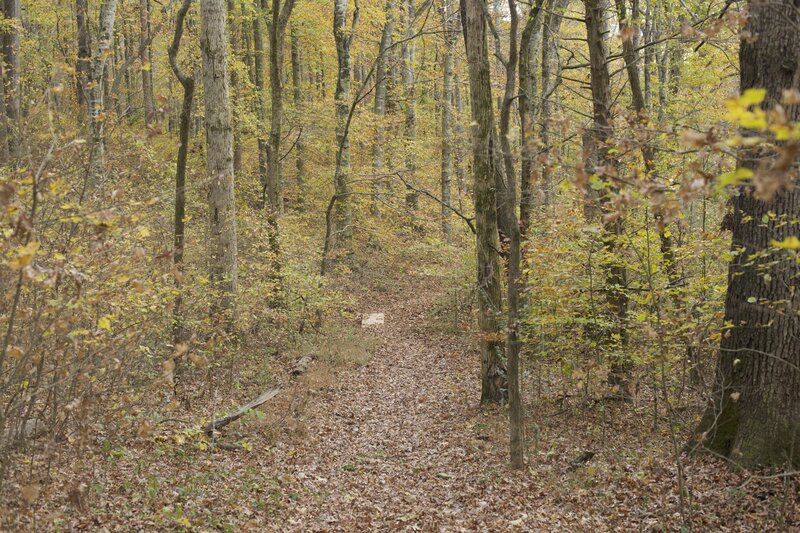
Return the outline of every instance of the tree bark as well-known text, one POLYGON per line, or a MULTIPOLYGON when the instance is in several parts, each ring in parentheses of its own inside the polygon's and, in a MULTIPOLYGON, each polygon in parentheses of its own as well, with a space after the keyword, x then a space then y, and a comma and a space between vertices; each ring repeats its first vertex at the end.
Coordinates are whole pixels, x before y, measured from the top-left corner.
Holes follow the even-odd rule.
POLYGON ((263 207, 268 205, 267 191, 268 185, 268 169, 267 165, 268 139, 266 129, 266 105, 264 71, 264 47, 262 29, 262 19, 265 9, 264 2, 267 0, 256 0, 255 13, 252 24, 254 55, 254 80, 256 95, 257 136, 258 168, 259 181, 261 186, 261 200, 263 207))
POLYGON ((201 0, 201 39, 207 151, 208 198, 210 223, 209 234, 209 258, 210 278, 215 290, 212 311, 221 312, 228 331, 233 331, 236 317, 236 301, 238 286, 237 259, 237 233, 234 188, 232 117, 229 94, 226 28, 226 10, 224 0, 201 0))
POLYGON ((89 72, 91 56, 91 34, 89 30, 88 19, 88 0, 76 0, 76 21, 77 25, 78 53, 76 67, 76 84, 77 98, 80 105, 88 105, 87 85, 89 77, 89 72))
MULTIPOLYGON (((170 66, 183 89, 183 96, 180 116, 179 133, 179 142, 176 166, 175 187, 173 258, 173 262, 177 271, 182 273, 185 238, 185 232, 186 168, 195 82, 193 78, 185 74, 178 62, 177 58, 183 31, 185 18, 193 0, 184 0, 176 16, 174 37, 168 51, 170 66)), ((183 341, 182 326, 182 297, 179 293, 173 313, 173 340, 175 344, 183 341)), ((176 282, 180 285, 180 279, 176 282)))
POLYGON ((145 124, 149 126, 155 117, 155 107, 154 90, 152 66, 152 56, 150 43, 151 39, 150 32, 150 4, 149 0, 140 0, 140 53, 142 84, 144 114, 145 124))
MULTIPOLYGON (((302 89, 303 83, 302 69, 299 38, 296 28, 292 25, 291 34, 291 56, 292 68, 293 100, 295 113, 302 128, 303 124, 302 115, 303 99, 303 93, 302 89)), ((297 173, 296 178, 298 190, 298 204, 303 205, 306 194, 306 187, 304 143, 302 129, 301 131, 297 140, 295 148, 296 152, 295 164, 297 173)))
MULTIPOLYGON (((404 133, 405 137, 405 156, 406 170, 408 174, 408 180, 412 185, 415 179, 416 165, 416 78, 415 70, 416 44, 413 38, 414 32, 415 6, 415 0, 405 0, 404 17, 404 34, 405 42, 401 45, 402 61, 402 79, 404 91, 405 111, 404 133)), ((413 210, 418 209, 419 197, 418 192, 411 188, 407 188, 406 195, 406 206, 413 210)))
POLYGON ((280 149, 283 118, 283 75, 284 41, 285 33, 291 13, 294 7, 295 0, 272 0, 272 21, 268 28, 270 43, 269 51, 270 65, 271 111, 271 121, 269 139, 267 147, 267 198, 270 209, 276 215, 282 213, 284 208, 282 171, 280 149))
MULTIPOLYGON (((722 338, 711 402, 698 428, 695 444, 722 455, 745 467, 792 465, 800 467, 800 344, 796 341, 800 332, 800 294, 796 289, 800 268, 794 253, 775 248, 772 243, 796 236, 796 221, 800 213, 800 189, 793 184, 768 198, 755 197, 752 185, 742 186, 733 197, 733 249, 737 252, 729 267, 724 323, 728 325, 722 338)), ((749 17, 745 29, 755 37, 740 41, 740 82, 742 91, 753 88, 766 88, 765 111, 781 103, 783 90, 800 89, 800 35, 797 31, 800 15, 793 0, 749 1, 749 17)), ((770 168, 770 172, 784 176, 786 172, 797 173, 797 146, 778 144, 777 152, 769 149, 741 149, 740 166, 751 169, 770 168), (776 166, 776 155, 788 158, 782 168, 776 166)), ((788 121, 795 122, 800 118, 799 105, 783 105, 788 121)), ((755 134, 744 130, 745 137, 755 134)))
POLYGON ((452 22, 453 10, 451 0, 444 0, 442 10, 444 34, 444 49, 442 63, 443 78, 441 104, 441 135, 442 141, 441 164, 441 219, 443 239, 448 243, 452 237, 452 228, 450 223, 452 199, 453 151, 454 140, 453 135, 453 89, 454 67, 453 47, 455 38, 453 34, 455 30, 452 22))
POLYGON ((349 106, 351 83, 351 48, 354 35, 354 29, 359 17, 359 9, 356 3, 350 30, 346 27, 348 0, 334 0, 333 30, 337 51, 338 70, 335 94, 336 112, 336 141, 339 148, 334 178, 336 214, 336 233, 337 241, 347 248, 352 237, 352 206, 349 180, 350 162, 349 137, 347 133, 346 125, 349 112, 349 106))
POLYGON ((98 44, 90 66, 90 76, 89 105, 91 136, 90 174, 89 178, 92 185, 96 185, 102 178, 105 164, 104 127, 105 118, 103 96, 104 77, 107 56, 113 45, 113 31, 116 12, 116 0, 107 0, 101 6, 100 11, 98 44))
POLYGON ((541 109, 540 114, 542 151, 545 161, 542 165, 540 187, 543 205, 546 207, 551 205, 553 193, 551 171, 549 156, 551 147, 550 130, 550 122, 554 107, 557 89, 561 81, 560 77, 558 49, 560 29, 564 13, 570 4, 570 0, 554 0, 551 12, 547 13, 543 27, 542 46, 542 74, 541 109))
MULTIPOLYGON (((4 14, 5 18, 13 23, 13 27, 5 32, 3 45, 5 60, 5 83, 6 111, 8 119, 8 125, 15 147, 19 147, 19 133, 21 114, 20 56, 20 29, 22 25, 20 5, 20 0, 5 0, 5 7, 4 14)), ((12 153, 17 151, 13 146, 12 153)))
MULTIPOLYGON (((242 131, 239 107, 242 94, 242 85, 239 72, 235 69, 231 69, 230 79, 233 95, 233 100, 232 104, 233 112, 233 155, 234 171, 236 175, 241 175, 242 167, 242 131)), ((236 0, 227 0, 227 10, 231 49, 238 54, 240 50, 240 41, 241 33, 240 26, 241 18, 237 16, 237 9, 236 0)))
POLYGON ((372 149, 372 167, 375 178, 373 182, 372 198, 370 208, 373 215, 379 217, 381 213, 380 208, 381 197, 385 181, 379 177, 384 171, 385 122, 389 71, 387 67, 387 51, 392 44, 395 22, 395 0, 387 0, 385 8, 385 20, 382 31, 375 71, 375 94, 373 104, 373 113, 375 120, 375 134, 372 149))
MULTIPOLYGON (((606 45, 608 34, 604 27, 606 0, 585 0, 585 21, 590 59, 591 88, 593 101, 593 125, 588 133, 592 158, 600 164, 594 169, 597 173, 613 178, 619 164, 608 148, 613 132, 611 112, 612 99, 607 59, 608 55, 606 45)), ((612 327, 603 328, 601 342, 610 358, 611 368, 609 383, 622 399, 631 398, 630 384, 631 362, 624 350, 627 343, 627 319, 628 299, 625 289, 627 282, 627 274, 625 266, 613 261, 604 265, 607 316, 613 323, 612 327)), ((617 247, 617 241, 624 231, 623 217, 618 213, 614 213, 609 196, 617 191, 616 186, 612 185, 601 191, 596 201, 599 212, 603 213, 603 246, 607 254, 612 255, 617 247)))
POLYGON ((464 38, 469 68, 472 127, 474 190, 474 202, 476 223, 477 279, 481 358, 481 403, 499 403, 504 400, 507 386, 505 369, 503 364, 504 344, 499 318, 502 312, 502 302, 496 198, 495 166, 498 159, 495 153, 495 130, 488 49, 487 28, 482 0, 460 0, 464 38))

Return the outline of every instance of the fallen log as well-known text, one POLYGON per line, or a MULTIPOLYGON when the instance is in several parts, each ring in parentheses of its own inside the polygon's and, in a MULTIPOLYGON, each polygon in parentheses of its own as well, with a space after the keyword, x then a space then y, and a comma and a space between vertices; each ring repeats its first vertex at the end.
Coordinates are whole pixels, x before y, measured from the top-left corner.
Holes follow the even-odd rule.
POLYGON ((275 386, 248 403, 240 407, 232 413, 220 418, 214 420, 204 425, 202 429, 207 435, 211 435, 216 431, 226 426, 242 417, 249 411, 262 405, 277 395, 281 390, 280 386, 275 386))
POLYGON ((292 377, 297 377, 306 372, 309 365, 313 362, 314 358, 312 355, 306 355, 296 362, 294 366, 291 368, 290 373, 292 377))

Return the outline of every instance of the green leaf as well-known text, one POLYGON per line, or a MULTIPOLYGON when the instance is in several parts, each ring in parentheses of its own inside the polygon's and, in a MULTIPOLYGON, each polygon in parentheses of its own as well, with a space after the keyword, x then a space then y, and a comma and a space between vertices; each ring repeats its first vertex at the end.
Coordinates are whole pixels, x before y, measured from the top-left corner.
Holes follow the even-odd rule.
POLYGON ((733 185, 738 185, 742 181, 751 178, 753 175, 753 171, 744 167, 740 167, 733 171, 720 175, 718 179, 718 185, 720 188, 733 185))
POLYGON ((766 89, 758 89, 752 88, 744 91, 742 95, 739 99, 739 103, 743 106, 747 107, 759 104, 763 102, 765 98, 766 94, 766 89))

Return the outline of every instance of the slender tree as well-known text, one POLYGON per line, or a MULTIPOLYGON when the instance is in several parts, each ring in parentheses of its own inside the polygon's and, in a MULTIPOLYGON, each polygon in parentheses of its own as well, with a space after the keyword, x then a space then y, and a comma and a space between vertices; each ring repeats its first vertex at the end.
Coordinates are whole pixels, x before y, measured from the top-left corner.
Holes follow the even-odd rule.
POLYGON ((152 64, 152 53, 150 44, 151 40, 150 9, 150 0, 140 0, 140 45, 139 49, 141 65, 142 87, 144 114, 145 124, 149 126, 155 117, 155 103, 152 64))
MULTIPOLYGON (((186 168, 194 91, 194 79, 185 73, 178 62, 178 53, 182 37, 186 15, 191 5, 192 0, 184 0, 176 16, 174 37, 168 50, 170 66, 175 76, 179 81, 183 89, 183 95, 180 118, 179 131, 179 142, 176 166, 175 186, 173 261, 176 268, 180 273, 183 268, 183 262, 185 238, 186 168)), ((173 339, 175 344, 182 341, 182 300, 179 296, 174 309, 173 339)))
POLYGON ((360 14, 359 4, 356 2, 349 30, 346 23, 348 0, 334 0, 333 30, 337 51, 338 69, 335 95, 336 109, 336 140, 339 147, 337 154, 337 162, 334 179, 336 202, 336 231, 338 241, 345 243, 349 242, 352 236, 352 206, 349 181, 350 161, 349 138, 347 134, 346 127, 350 107, 351 69, 351 49, 354 36, 354 30, 358 22, 360 14))
POLYGON ((270 209, 276 214, 280 214, 284 208, 282 174, 280 148, 282 134, 283 114, 283 67, 285 34, 291 14, 295 4, 295 0, 272 0, 271 12, 272 18, 271 22, 268 26, 269 41, 271 113, 271 122, 267 152, 267 198, 270 209))
MULTIPOLYGON (((590 145, 591 174, 597 172, 610 178, 614 177, 618 163, 609 146, 613 133, 611 109, 612 101, 607 48, 607 32, 605 28, 606 0, 585 0, 585 21, 589 51, 591 88, 593 111, 593 123, 586 137, 590 145)), ((606 278, 605 285, 607 316, 614 324, 610 327, 603 328, 600 341, 611 356, 611 371, 608 383, 616 389, 620 398, 627 399, 631 397, 630 384, 631 361, 624 351, 628 335, 626 326, 628 306, 628 299, 625 289, 627 282, 627 274, 625 266, 610 260, 604 266, 606 278)), ((592 208, 599 214, 603 214, 603 246, 607 254, 613 254, 618 245, 618 238, 624 231, 623 217, 614 212, 610 197, 619 189, 612 184, 590 201, 597 204, 592 208)))
POLYGON ((441 207, 442 231, 445 241, 450 241, 452 234, 452 229, 450 221, 452 198, 453 152, 454 139, 453 134, 453 93, 454 63, 453 50, 455 42, 453 18, 453 9, 451 0, 444 0, 442 6, 442 15, 444 32, 444 49, 442 61, 442 70, 443 74, 441 106, 441 135, 442 141, 441 164, 441 207))
POLYGON ((88 24, 88 0, 76 0, 76 14, 78 49, 76 68, 76 90, 79 103, 84 104, 88 104, 87 89, 91 56, 91 34, 88 24))
POLYGON ((99 31, 97 48, 91 60, 89 82, 89 108, 91 132, 91 146, 90 183, 95 184, 102 178, 105 162, 104 126, 105 122, 104 102, 103 100, 106 62, 113 45, 113 31, 117 5, 116 0, 107 0, 101 6, 99 16, 99 31))
MULTIPOLYGON (((294 109, 297 120, 302 123, 303 93, 303 76, 301 58, 300 43, 297 29, 293 24, 290 33, 293 94, 294 109)), ((298 135, 295 148, 296 152, 295 164, 297 173, 296 178, 298 189, 298 203, 302 205, 305 200, 306 177, 305 174, 305 149, 302 129, 298 135)))
MULTIPOLYGON (((791 465, 800 467, 800 344, 796 341, 800 332, 800 294, 796 289, 800 268, 794 253, 774 248, 773 243, 796 239, 798 218, 800 214, 800 189, 793 184, 769 196, 757 195, 752 185, 743 185, 733 196, 733 258, 729 266, 725 316, 726 332, 722 335, 715 381, 707 410, 698 428, 695 443, 746 467, 791 465)), ((765 111, 775 110, 784 98, 784 91, 799 91, 800 34, 797 30, 800 16, 795 0, 752 1, 748 2, 749 16, 745 30, 754 37, 740 41, 740 84, 742 91, 765 88, 766 96, 761 106, 765 111)), ((768 174, 764 179, 796 179, 798 145, 780 145, 775 149, 741 149, 739 157, 741 167, 768 174)), ((800 105, 785 102, 781 112, 791 122, 800 121, 800 105)), ((745 130, 742 135, 751 136, 756 134, 745 130)))
POLYGON ((373 183, 371 210, 373 215, 380 216, 380 202, 383 185, 383 180, 377 177, 384 172, 384 166, 385 122, 389 71, 387 67, 387 51, 392 44, 395 22, 395 0, 387 0, 385 7, 385 19, 382 31, 375 71, 375 94, 373 104, 373 112, 375 119, 375 134, 372 149, 372 164, 373 172, 376 176, 373 183))
POLYGON ((496 134, 492 99, 486 16, 481 0, 461 0, 462 26, 469 69, 470 100, 472 115, 472 133, 475 217, 476 221, 477 281, 479 312, 478 319, 480 331, 482 403, 498 403, 504 400, 507 387, 505 367, 503 363, 504 345, 500 322, 502 310, 502 298, 495 182, 496 165, 499 160, 495 151, 496 134))

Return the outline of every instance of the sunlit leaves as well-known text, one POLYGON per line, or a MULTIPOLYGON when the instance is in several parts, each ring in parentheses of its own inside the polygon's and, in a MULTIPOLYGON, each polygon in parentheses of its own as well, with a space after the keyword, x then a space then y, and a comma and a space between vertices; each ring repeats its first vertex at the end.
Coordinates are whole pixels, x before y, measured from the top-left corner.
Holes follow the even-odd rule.
POLYGON ((6 261, 6 265, 15 270, 18 270, 23 268, 31 263, 36 254, 39 249, 40 245, 38 241, 31 241, 26 245, 19 247, 11 252, 10 256, 6 261))

